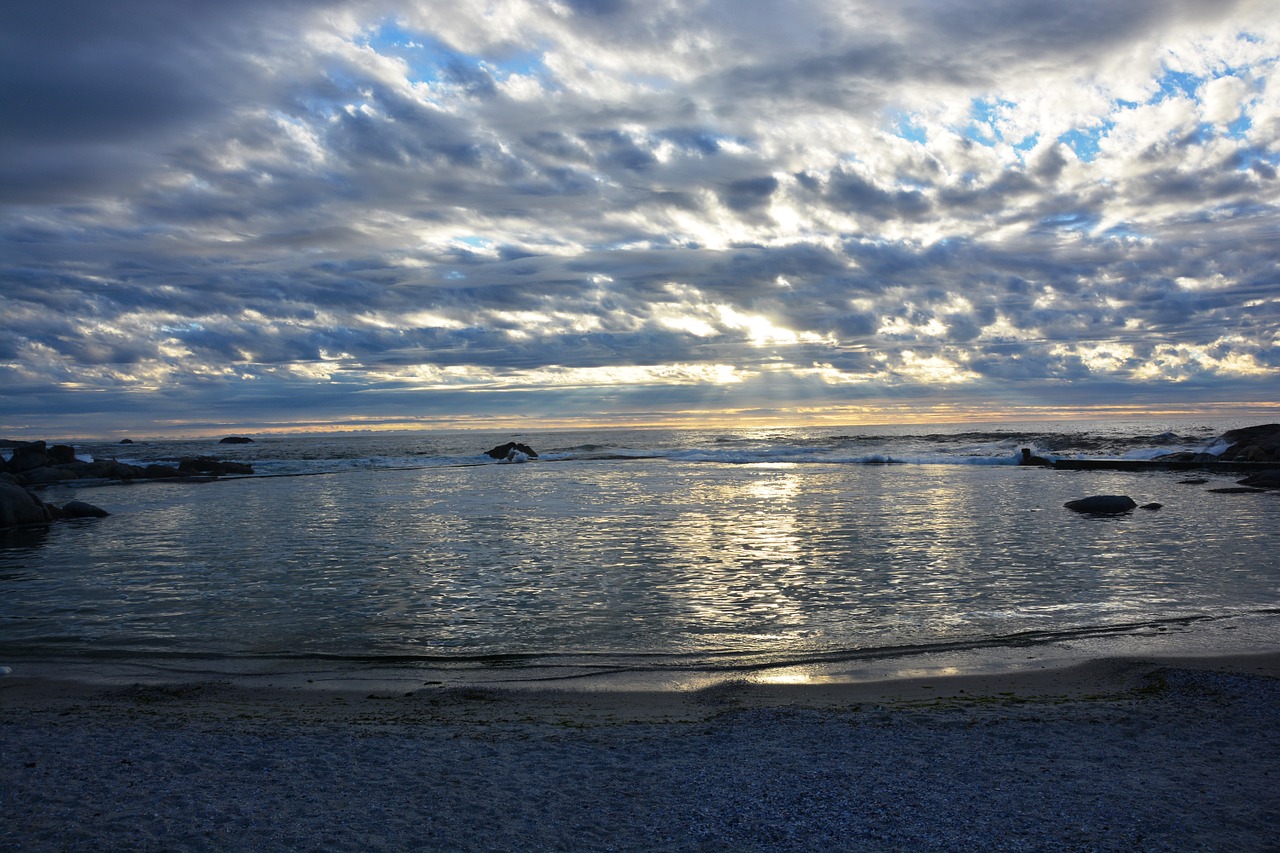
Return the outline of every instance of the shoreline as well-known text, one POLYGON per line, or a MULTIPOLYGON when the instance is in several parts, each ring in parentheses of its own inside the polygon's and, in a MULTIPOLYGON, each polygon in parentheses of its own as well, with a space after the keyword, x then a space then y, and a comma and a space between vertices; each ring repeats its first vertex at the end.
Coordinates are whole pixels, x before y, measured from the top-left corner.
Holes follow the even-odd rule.
POLYGON ((920 708, 953 704, 1045 703, 1056 705, 1129 700, 1146 695, 1167 671, 1207 673, 1280 681, 1280 650, 1247 653, 1096 658, 1013 669, 904 675, 856 680, 810 680, 725 678, 698 688, 613 687, 605 689, 509 683, 429 684, 406 689, 403 683, 378 682, 372 685, 295 683, 256 685, 219 679, 109 683, 43 676, 10 676, 0 679, 0 725, 24 714, 84 713, 102 717, 157 714, 179 718, 229 720, 246 715, 283 720, 341 722, 351 719, 405 723, 477 723, 516 720, 533 723, 619 724, 706 720, 731 712, 766 709, 848 710, 870 705, 885 709, 920 708))
POLYGON ((11 677, 0 681, 0 790, 6 791, 0 843, 10 849, 359 850, 636 850, 697 851, 787 850, 912 851, 981 850, 1206 851, 1272 848, 1280 804, 1275 782, 1280 752, 1280 652, 1197 658, 1097 659, 1058 669, 808 685, 730 682, 696 691, 633 692, 451 688, 400 695, 199 684, 105 688, 74 682, 11 677))

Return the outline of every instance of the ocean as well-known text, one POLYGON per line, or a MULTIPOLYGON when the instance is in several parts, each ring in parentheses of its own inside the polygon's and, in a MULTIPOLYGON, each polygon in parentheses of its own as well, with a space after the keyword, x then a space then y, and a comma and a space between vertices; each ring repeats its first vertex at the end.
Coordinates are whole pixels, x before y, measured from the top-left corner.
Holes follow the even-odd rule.
POLYGON ((251 463, 256 475, 205 482, 141 481, 130 484, 64 484, 41 493, 47 502, 89 501, 112 515, 5 534, 0 543, 0 664, 14 671, 127 681, 236 679, 273 684, 699 686, 735 679, 822 680, 1005 665, 1082 654, 1186 654, 1274 649, 1280 634, 1280 494, 1216 494, 1208 489, 1234 484, 1231 474, 1189 485, 1187 472, 1058 471, 1016 464, 1022 447, 1046 457, 1141 459, 1175 451, 1209 449, 1237 421, 1078 423, 719 430, 616 430, 507 433, 472 431, 330 436, 263 436, 246 445, 203 440, 76 443, 78 456, 145 464, 201 455, 251 463), (1065 510, 1065 501, 1096 494, 1125 494, 1163 507, 1106 518, 1065 510), (493 461, 483 451, 511 440, 532 446, 539 458, 493 461))

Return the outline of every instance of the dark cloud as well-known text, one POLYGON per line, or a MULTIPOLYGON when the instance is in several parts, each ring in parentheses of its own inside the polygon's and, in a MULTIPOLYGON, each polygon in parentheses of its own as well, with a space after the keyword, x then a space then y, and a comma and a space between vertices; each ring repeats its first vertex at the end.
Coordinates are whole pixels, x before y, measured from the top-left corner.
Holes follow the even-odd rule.
POLYGON ((765 176, 756 178, 745 179, 731 182, 722 193, 722 199, 727 206, 736 211, 743 212, 758 208, 767 204, 770 198, 778 188, 778 180, 772 176, 765 176))
POLYGON ((929 212, 931 205, 928 198, 919 190, 911 189, 885 188, 857 173, 844 169, 839 169, 832 172, 826 183, 824 198, 827 203, 840 210, 881 220, 890 219, 919 219, 929 212))

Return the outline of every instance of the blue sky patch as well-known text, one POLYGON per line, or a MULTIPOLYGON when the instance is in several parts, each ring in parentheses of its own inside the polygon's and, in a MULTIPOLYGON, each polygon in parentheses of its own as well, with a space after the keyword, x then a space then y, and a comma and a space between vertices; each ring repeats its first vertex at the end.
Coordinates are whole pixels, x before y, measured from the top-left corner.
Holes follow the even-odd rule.
POLYGON ((1160 103, 1170 98, 1179 97, 1184 97, 1195 100, 1198 89, 1207 79, 1186 72, 1167 70, 1157 81, 1158 93, 1151 99, 1150 103, 1160 103))
POLYGON ((1110 131, 1114 126, 1114 122, 1105 122, 1093 127, 1083 128, 1075 128, 1059 136, 1058 141, 1068 146, 1082 162, 1092 162, 1100 152, 1100 142, 1110 131))
POLYGON ((912 142, 923 144, 927 144, 927 132, 917 121, 914 115, 904 112, 895 112, 891 117, 891 125, 894 135, 912 142))
POLYGON ((417 83, 431 83, 456 80, 460 73, 486 73, 499 81, 514 75, 540 75, 546 71, 539 52, 524 51, 498 57, 483 57, 457 51, 430 34, 413 32, 406 29, 397 21, 388 21, 371 30, 364 43, 382 55, 399 58, 409 66, 409 81, 417 83))

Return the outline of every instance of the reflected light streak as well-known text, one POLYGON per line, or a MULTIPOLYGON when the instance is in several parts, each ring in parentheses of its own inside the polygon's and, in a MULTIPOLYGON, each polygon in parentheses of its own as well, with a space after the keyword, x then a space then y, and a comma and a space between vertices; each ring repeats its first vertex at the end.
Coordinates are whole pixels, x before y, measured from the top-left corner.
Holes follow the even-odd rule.
POLYGON ((760 674, 752 678, 752 682, 760 684, 789 685, 797 685, 814 683, 815 679, 810 672, 794 667, 760 674))

